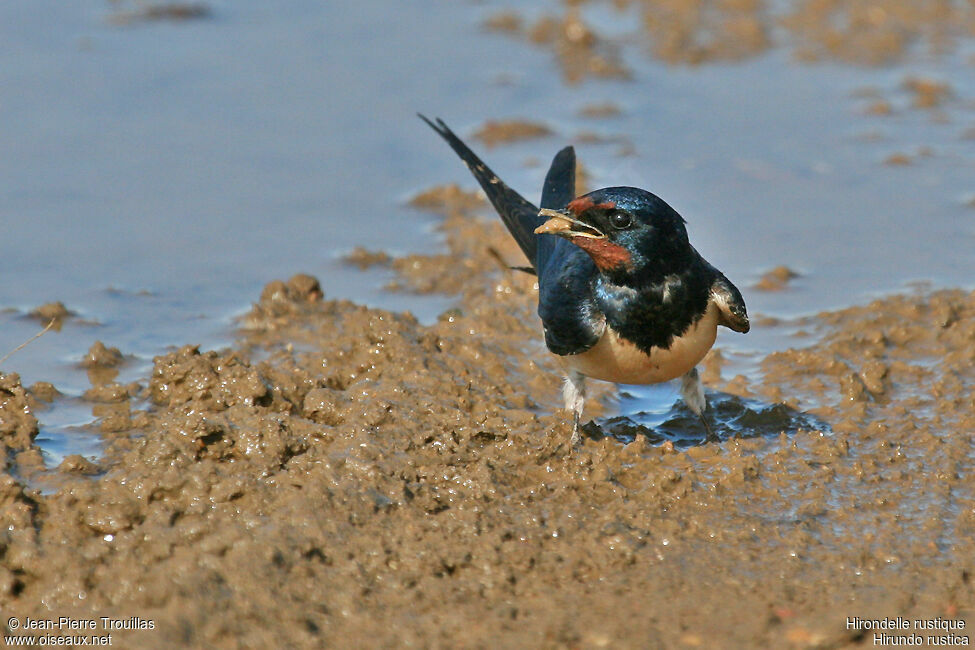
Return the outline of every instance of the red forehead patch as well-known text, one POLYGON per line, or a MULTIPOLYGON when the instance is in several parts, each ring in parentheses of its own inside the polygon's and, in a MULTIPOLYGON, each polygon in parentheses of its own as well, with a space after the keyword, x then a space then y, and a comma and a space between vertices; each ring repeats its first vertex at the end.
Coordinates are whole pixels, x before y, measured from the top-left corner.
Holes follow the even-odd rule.
POLYGON ((594 203, 593 199, 587 196, 575 199, 567 205, 567 209, 577 216, 592 208, 607 209, 612 209, 616 207, 615 202, 609 201, 598 204, 594 203))
POLYGON ((583 249, 591 258, 600 271, 607 271, 619 268, 623 266, 632 266, 632 259, 630 254, 625 248, 606 239, 600 239, 578 236, 571 238, 571 242, 583 249))

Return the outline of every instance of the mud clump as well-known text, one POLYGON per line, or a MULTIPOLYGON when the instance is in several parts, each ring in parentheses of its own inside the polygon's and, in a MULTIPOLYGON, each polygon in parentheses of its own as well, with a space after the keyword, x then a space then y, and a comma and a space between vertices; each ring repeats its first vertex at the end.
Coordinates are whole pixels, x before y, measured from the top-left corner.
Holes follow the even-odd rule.
POLYGON ((70 310, 61 302, 52 302, 40 306, 30 311, 27 316, 35 319, 52 328, 56 331, 60 331, 67 320, 77 315, 76 313, 70 310))
POLYGON ((485 29, 513 36, 552 49, 561 68, 565 82, 569 84, 577 84, 589 78, 603 78, 630 79, 631 73, 621 61, 617 49, 613 43, 602 37, 589 25, 576 7, 569 7, 563 16, 548 15, 540 18, 533 25, 526 25, 520 15, 507 11, 490 16, 485 23, 485 29))
POLYGON ((49 382, 40 381, 33 384, 29 387, 28 392, 34 399, 48 403, 52 402, 63 394, 53 385, 49 382))
POLYGON ((927 109, 937 108, 954 95, 952 89, 948 83, 927 78, 911 77, 904 81, 904 87, 913 95, 913 107, 927 109))
POLYGON ((70 473, 85 475, 96 475, 100 471, 97 465, 82 456, 77 454, 73 454, 66 457, 57 468, 59 472, 70 473))
POLYGON ((777 266, 763 274, 753 288, 763 291, 780 291, 787 288, 792 280, 799 277, 799 274, 786 266, 777 266))
POLYGON ((113 368, 121 365, 124 361, 124 357, 117 347, 107 347, 102 341, 96 341, 85 356, 81 361, 80 365, 85 368, 113 368))
POLYGON ((343 261, 347 264, 353 265, 362 270, 377 266, 382 267, 389 266, 392 260, 391 256, 384 251, 374 251, 361 247, 356 247, 355 249, 343 257, 343 261))
POLYGON ((865 110, 865 114, 876 116, 887 116, 893 114, 893 107, 889 101, 881 99, 877 99, 868 105, 865 110))
POLYGON ((551 130, 546 126, 542 124, 520 120, 509 120, 501 121, 489 120, 479 129, 475 132, 474 136, 490 148, 503 143, 507 143, 530 139, 540 138, 552 134, 551 130))
POLYGON ((242 324, 246 328, 258 323, 262 326, 271 326, 275 323, 285 324, 289 318, 299 315, 307 311, 308 307, 324 299, 324 294, 317 279, 307 274, 297 274, 286 282, 276 280, 265 286, 262 292, 260 301, 251 312, 243 319, 242 324))
POLYGON ((888 155, 883 161, 885 165, 892 166, 908 166, 914 163, 911 156, 907 154, 898 152, 888 155))
POLYGON ((28 395, 21 384, 19 375, 15 373, 0 373, 0 436, 6 451, 23 451, 31 448, 34 438, 38 432, 38 423, 32 413, 28 395))
POLYGON ((153 22, 160 21, 181 22, 209 18, 212 14, 210 7, 204 3, 181 2, 147 2, 133 9, 118 9, 109 16, 109 22, 116 25, 123 26, 143 22, 153 22))
POLYGON ((518 14, 511 11, 500 11, 486 18, 483 25, 486 30, 495 32, 514 33, 520 32, 523 28, 523 18, 518 14))
POLYGON ((616 117, 622 114, 622 110, 616 103, 610 102, 602 102, 598 103, 590 103, 583 106, 578 110, 581 117, 592 119, 603 119, 616 117))

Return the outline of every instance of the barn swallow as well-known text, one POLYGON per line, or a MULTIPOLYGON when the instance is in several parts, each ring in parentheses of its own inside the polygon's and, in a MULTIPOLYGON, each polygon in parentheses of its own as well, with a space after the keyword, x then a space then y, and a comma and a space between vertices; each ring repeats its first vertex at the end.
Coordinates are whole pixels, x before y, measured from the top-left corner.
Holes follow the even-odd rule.
POLYGON ((626 384, 653 384, 681 377, 681 396, 690 409, 702 419, 709 440, 716 439, 705 416, 707 403, 696 366, 714 344, 718 324, 743 333, 750 329, 746 306, 738 289, 690 245, 683 218, 669 205, 651 192, 632 187, 607 187, 575 198, 575 151, 570 145, 557 153, 547 173, 541 195, 541 210, 508 186, 438 118, 435 123, 420 115, 453 149, 467 165, 529 261, 539 283, 538 311, 548 349, 562 360, 566 377, 563 392, 565 408, 573 413, 572 445, 579 443, 579 424, 584 404, 586 378, 626 384))

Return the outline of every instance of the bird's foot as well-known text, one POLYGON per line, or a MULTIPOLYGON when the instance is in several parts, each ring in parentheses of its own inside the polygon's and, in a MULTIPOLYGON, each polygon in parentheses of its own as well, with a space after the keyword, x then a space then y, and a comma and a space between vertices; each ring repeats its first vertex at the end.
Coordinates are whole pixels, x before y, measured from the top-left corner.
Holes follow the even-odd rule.
POLYGON ((705 414, 701 412, 700 416, 701 420, 706 432, 706 434, 704 442, 721 442, 721 439, 716 435, 711 427, 705 414))
POLYGON ((575 371, 570 371, 566 377, 563 387, 563 394, 566 410, 570 410, 573 415, 573 428, 570 440, 570 444, 573 449, 579 446, 581 440, 580 421, 586 395, 585 376, 575 371))
POLYGON ((697 369, 695 366, 682 377, 681 386, 681 395, 685 403, 691 411, 699 416, 706 432, 705 440, 702 442, 720 442, 720 438, 714 432, 709 423, 706 415, 707 405, 704 389, 697 369))
POLYGON ((570 439, 570 445, 573 449, 578 447, 581 443, 580 418, 580 414, 576 411, 573 418, 573 427, 570 439))

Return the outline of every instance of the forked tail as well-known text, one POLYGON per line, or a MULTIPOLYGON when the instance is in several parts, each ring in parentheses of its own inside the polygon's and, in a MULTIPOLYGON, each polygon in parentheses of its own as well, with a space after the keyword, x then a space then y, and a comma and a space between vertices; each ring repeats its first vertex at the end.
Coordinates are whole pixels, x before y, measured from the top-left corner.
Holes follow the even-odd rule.
POLYGON ((499 179, 497 175, 439 118, 434 123, 423 115, 418 115, 445 140, 465 163, 478 182, 522 250, 533 266, 537 268, 537 237, 533 231, 546 220, 538 216, 539 209, 499 179))

